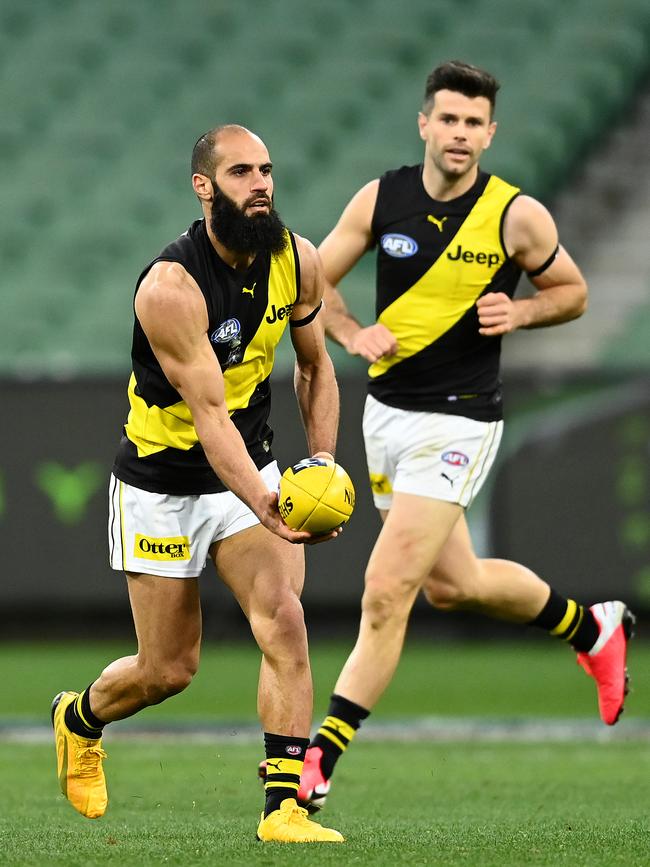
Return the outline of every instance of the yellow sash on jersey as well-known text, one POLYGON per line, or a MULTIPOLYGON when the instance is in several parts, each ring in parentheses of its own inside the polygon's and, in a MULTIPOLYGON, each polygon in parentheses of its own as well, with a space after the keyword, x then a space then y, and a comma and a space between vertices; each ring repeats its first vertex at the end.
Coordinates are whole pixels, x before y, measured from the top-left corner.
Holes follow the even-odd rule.
POLYGON ((224 374, 226 401, 230 413, 247 406, 256 387, 270 375, 274 363, 275 349, 285 330, 289 319, 288 315, 269 324, 266 320, 275 304, 276 310, 292 306, 296 300, 296 266, 292 243, 289 242, 283 252, 272 258, 269 278, 267 310, 256 333, 246 349, 242 362, 226 370, 224 374))
POLYGON ((398 342, 398 351, 394 356, 381 358, 369 368, 370 378, 378 377, 395 365, 414 355, 433 343, 457 323, 488 286, 497 270, 507 259, 501 243, 500 228, 503 211, 519 189, 492 175, 486 187, 450 243, 430 268, 417 282, 381 312, 378 321, 391 330, 398 342))

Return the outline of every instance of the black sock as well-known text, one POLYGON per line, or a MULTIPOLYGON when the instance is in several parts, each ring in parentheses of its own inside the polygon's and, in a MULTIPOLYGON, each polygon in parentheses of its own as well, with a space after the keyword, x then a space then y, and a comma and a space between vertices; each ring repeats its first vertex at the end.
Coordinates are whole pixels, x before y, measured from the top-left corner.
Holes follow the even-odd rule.
POLYGON ((578 651, 588 652, 593 647, 599 636, 599 627, 590 609, 581 605, 574 600, 565 598, 552 589, 548 601, 538 616, 529 624, 542 628, 554 636, 565 640, 578 651))
POLYGON ((336 762, 346 749, 359 728, 362 721, 369 716, 370 711, 334 693, 331 697, 328 713, 317 733, 309 746, 322 748, 321 769, 327 780, 332 776, 336 762))
POLYGON ((309 739, 268 733, 264 732, 264 738, 266 758, 265 807, 264 816, 278 809, 283 801, 288 798, 296 799, 300 783, 300 778, 306 752, 309 745, 309 739))
POLYGON ((65 723, 69 730, 82 737, 90 739, 97 739, 101 737, 105 723, 98 719, 93 713, 90 707, 89 698, 89 694, 91 685, 81 693, 66 709, 64 716, 65 723))

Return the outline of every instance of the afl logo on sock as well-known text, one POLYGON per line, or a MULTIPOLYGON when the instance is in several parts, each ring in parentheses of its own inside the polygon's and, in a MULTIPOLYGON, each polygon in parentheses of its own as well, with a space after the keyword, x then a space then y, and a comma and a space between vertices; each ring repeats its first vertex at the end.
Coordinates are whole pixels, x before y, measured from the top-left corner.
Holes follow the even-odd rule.
POLYGON ((301 751, 301 747, 297 745, 289 745, 285 747, 287 754, 294 756, 300 755, 301 751))

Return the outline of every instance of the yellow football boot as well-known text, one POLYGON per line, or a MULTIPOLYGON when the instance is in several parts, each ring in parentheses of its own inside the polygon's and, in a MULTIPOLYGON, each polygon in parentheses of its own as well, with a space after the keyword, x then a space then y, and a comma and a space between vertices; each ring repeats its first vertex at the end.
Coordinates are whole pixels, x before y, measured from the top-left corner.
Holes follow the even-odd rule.
POLYGON ((272 812, 267 816, 262 815, 257 831, 257 839, 266 842, 301 843, 322 842, 343 842, 344 838, 338 831, 323 827, 308 819, 308 811, 298 806, 296 800, 292 798, 288 798, 281 802, 280 808, 272 812))
POLYGON ((108 800, 105 778, 101 761, 107 756, 101 745, 101 739, 89 739, 76 735, 67 728, 64 717, 65 710, 78 696, 77 692, 65 691, 58 694, 53 700, 51 713, 55 736, 58 774, 61 791, 77 811, 89 818, 100 818, 106 811, 108 800))

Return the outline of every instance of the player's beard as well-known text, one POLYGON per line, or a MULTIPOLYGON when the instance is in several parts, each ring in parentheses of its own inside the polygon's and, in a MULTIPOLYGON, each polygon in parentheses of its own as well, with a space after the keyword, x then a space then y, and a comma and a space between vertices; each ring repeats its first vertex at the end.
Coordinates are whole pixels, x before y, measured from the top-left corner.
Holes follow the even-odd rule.
POLYGON ((210 225, 213 232, 220 242, 228 249, 238 253, 249 254, 269 253, 274 254, 282 252, 286 247, 288 242, 285 226, 269 199, 271 207, 268 214, 257 214, 247 217, 245 210, 251 202, 263 198, 262 196, 255 196, 241 207, 221 190, 213 180, 213 195, 210 225))

